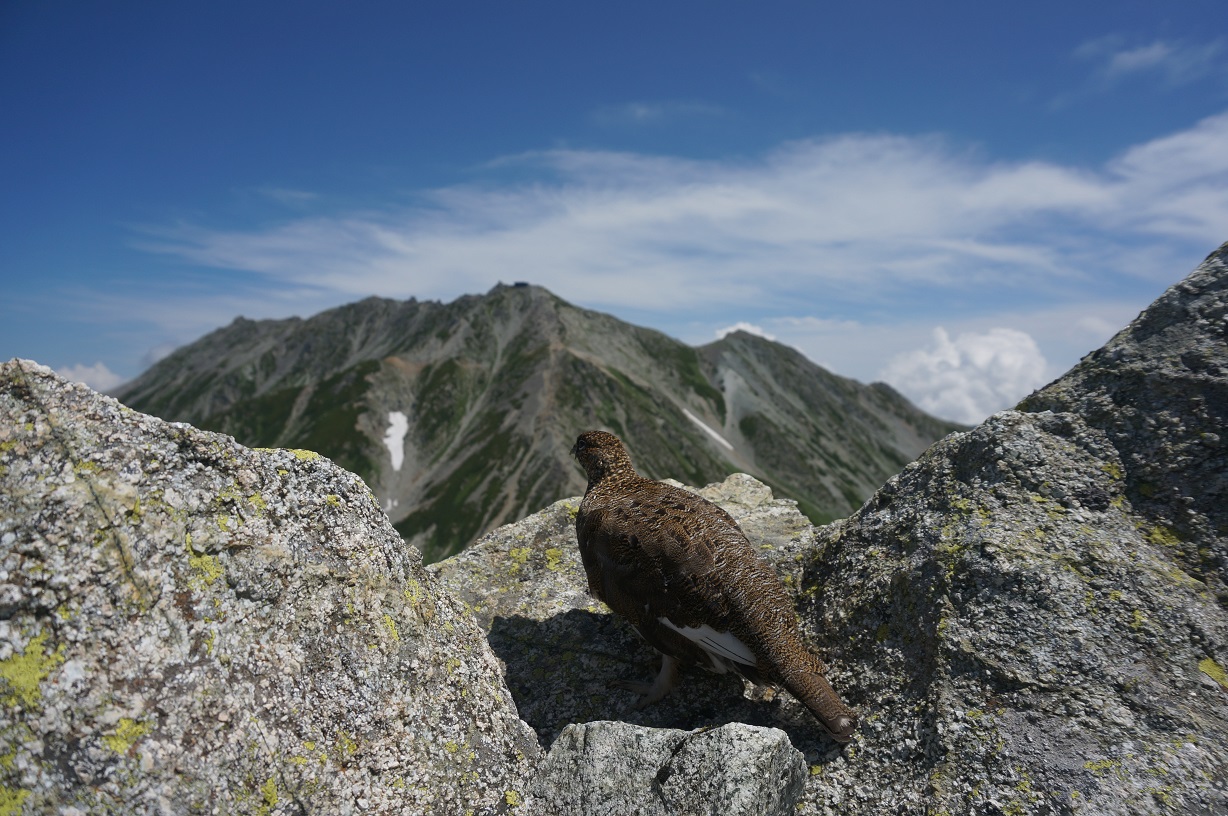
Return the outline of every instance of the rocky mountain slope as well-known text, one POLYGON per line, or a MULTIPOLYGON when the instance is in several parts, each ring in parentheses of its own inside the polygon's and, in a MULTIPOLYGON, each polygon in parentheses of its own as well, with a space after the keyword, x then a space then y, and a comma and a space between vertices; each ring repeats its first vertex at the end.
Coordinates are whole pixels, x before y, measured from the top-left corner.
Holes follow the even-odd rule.
POLYGON ((451 303, 367 299, 305 319, 255 322, 241 319, 168 356, 116 394, 126 405, 161 417, 231 434, 243 444, 316 450, 365 478, 404 537, 423 549, 430 561, 461 549, 478 535, 584 488, 583 476, 566 453, 580 430, 604 426, 624 437, 646 474, 700 484, 745 470, 799 501, 811 519, 822 522, 847 515, 931 442, 958 427, 924 414, 884 384, 868 386, 830 374, 788 347, 740 332, 697 350, 654 331, 570 305, 538 286, 499 286, 484 296, 465 296, 451 303))
POLYGON ((1228 809, 1228 625, 1224 439, 1228 426, 1228 249, 1227 244, 1100 351, 1023 405, 932 446, 847 519, 818 529, 755 478, 739 473, 699 491, 730 511, 793 592, 804 631, 830 665, 832 682, 863 717, 852 744, 839 747, 790 697, 697 670, 686 673, 683 688, 648 709, 629 711, 632 694, 609 689, 608 678, 647 679, 656 662, 630 629, 587 596, 572 529, 578 495, 492 532, 464 553, 428 568, 397 535, 362 481, 305 450, 247 450, 227 437, 147 417, 26 361, 0 365, 0 813, 304 813, 645 814, 1220 814, 1228 809))

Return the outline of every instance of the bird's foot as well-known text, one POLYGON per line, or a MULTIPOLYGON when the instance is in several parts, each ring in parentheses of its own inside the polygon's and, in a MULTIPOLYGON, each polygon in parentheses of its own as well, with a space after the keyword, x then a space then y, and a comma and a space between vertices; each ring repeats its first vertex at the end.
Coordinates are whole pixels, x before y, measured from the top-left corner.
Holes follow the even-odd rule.
POLYGON ((663 655, 661 668, 657 676, 651 684, 628 680, 615 680, 610 682, 609 686, 643 695, 632 707, 633 710, 638 710, 659 701, 666 696, 676 683, 678 675, 678 664, 675 659, 667 655, 663 655))
POLYGON ((660 699, 662 695, 653 700, 653 684, 628 680, 612 680, 608 683, 609 687, 622 690, 629 691, 641 696, 630 708, 630 710, 639 710, 653 702, 660 699))

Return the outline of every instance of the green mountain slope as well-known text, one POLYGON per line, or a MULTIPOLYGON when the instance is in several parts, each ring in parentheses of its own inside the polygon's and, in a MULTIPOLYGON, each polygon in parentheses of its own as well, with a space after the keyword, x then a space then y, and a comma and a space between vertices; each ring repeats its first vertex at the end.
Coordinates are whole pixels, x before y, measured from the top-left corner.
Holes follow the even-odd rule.
POLYGON ((131 408, 229 434, 249 446, 309 448, 323 454, 365 478, 402 534, 433 560, 457 552, 482 533, 584 489, 583 474, 567 454, 578 432, 605 427, 623 436, 641 472, 703 485, 738 469, 754 474, 800 504, 816 523, 847 515, 889 477, 936 439, 959 427, 927 416, 883 384, 868 386, 831 374, 787 347, 741 332, 696 349, 657 332, 572 306, 541 287, 500 285, 483 296, 464 296, 450 303, 368 299, 303 319, 254 322, 242 318, 176 351, 116 393, 131 408), (385 440, 398 413, 405 416, 405 438, 385 440), (392 448, 404 455, 395 468, 392 448))

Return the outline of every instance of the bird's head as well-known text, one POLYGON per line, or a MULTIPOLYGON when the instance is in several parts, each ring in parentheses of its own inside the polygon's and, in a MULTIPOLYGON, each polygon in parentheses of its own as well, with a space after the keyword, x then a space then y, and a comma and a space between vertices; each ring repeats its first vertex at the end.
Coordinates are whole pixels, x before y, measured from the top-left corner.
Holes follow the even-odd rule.
POLYGON ((634 469, 623 445, 618 437, 608 432, 595 430, 581 433, 570 452, 585 470, 591 485, 605 477, 620 474, 634 474, 634 469))

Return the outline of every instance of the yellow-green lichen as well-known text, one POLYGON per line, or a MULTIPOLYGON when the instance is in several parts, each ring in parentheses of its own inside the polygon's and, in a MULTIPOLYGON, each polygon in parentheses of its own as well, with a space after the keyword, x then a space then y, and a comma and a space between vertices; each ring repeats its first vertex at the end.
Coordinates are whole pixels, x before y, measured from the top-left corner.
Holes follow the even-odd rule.
POLYGON ((185 538, 186 548, 188 555, 189 566, 194 572, 191 582, 196 589, 204 590, 211 586, 216 580, 224 575, 224 570, 218 557, 195 551, 192 545, 191 535, 189 533, 185 538))
POLYGON ((1112 770, 1120 767, 1121 763, 1117 760, 1107 759, 1093 761, 1091 760, 1085 761, 1084 768, 1092 771, 1098 775, 1102 775, 1112 770))
POLYGON ((340 759, 344 761, 355 754, 358 748, 357 743, 354 738, 342 729, 338 729, 337 734, 337 751, 340 759))
POLYGON ((530 547, 518 547, 509 550, 509 556, 512 560, 513 564, 511 568, 511 573, 516 573, 526 564, 531 553, 530 547))
POLYGON ((260 493, 255 493, 247 498, 249 503, 256 507, 259 512, 263 513, 267 511, 267 504, 260 493))
POLYGON ((320 454, 313 451, 302 449, 291 449, 288 451, 301 461, 309 461, 320 458, 320 454))
POLYGON ((29 796, 30 791, 23 789, 12 789, 0 784, 0 816, 16 816, 21 813, 24 801, 29 796))
POLYGON ((506 804, 511 807, 518 807, 523 804, 523 800, 519 792, 512 790, 507 790, 504 795, 504 799, 506 804))
POLYGON ((975 505, 968 499, 964 498, 960 498, 952 501, 951 504, 952 508, 956 509, 968 514, 972 513, 975 505))
POLYGON ((339 495, 335 494, 327 494, 325 497, 325 502, 331 506, 336 507, 340 505, 340 499, 339 495))
POLYGON ((114 732, 102 738, 103 743, 111 750, 119 754, 126 754, 138 740, 149 732, 150 728, 149 724, 141 722, 128 718, 121 718, 118 723, 114 732))
POLYGON ((274 777, 269 777, 260 788, 261 799, 261 803, 257 808, 255 812, 258 816, 268 816, 278 804, 279 800, 278 791, 274 777))
POLYGON ((1201 672, 1209 677, 1228 690, 1228 672, 1214 660, 1208 657, 1199 662, 1198 667, 1201 672))
POLYGON ((557 572, 559 570, 563 553, 560 548, 547 548, 544 552, 546 559, 546 569, 553 572, 557 572))
POLYGON ((64 648, 62 644, 49 654, 46 649, 46 633, 40 633, 27 643, 22 654, 12 656, 0 662, 0 679, 5 683, 0 689, 0 697, 6 705, 33 708, 41 703, 40 683, 62 662, 64 648))
POLYGON ((389 634, 393 641, 399 641, 400 639, 398 630, 394 619, 388 614, 384 614, 383 619, 384 624, 389 634))
POLYGON ((90 461, 83 461, 75 464, 73 468, 74 473, 79 476, 82 476, 99 473, 101 469, 99 465, 90 461))
POLYGON ((1171 529, 1161 526, 1155 526, 1150 528, 1146 535, 1148 541, 1154 545, 1161 547, 1172 548, 1180 548, 1182 542, 1178 537, 1171 529))
POLYGON ((1115 480, 1119 481, 1124 478, 1124 474, 1120 466, 1113 462, 1109 462, 1102 465, 1100 469, 1115 480))

